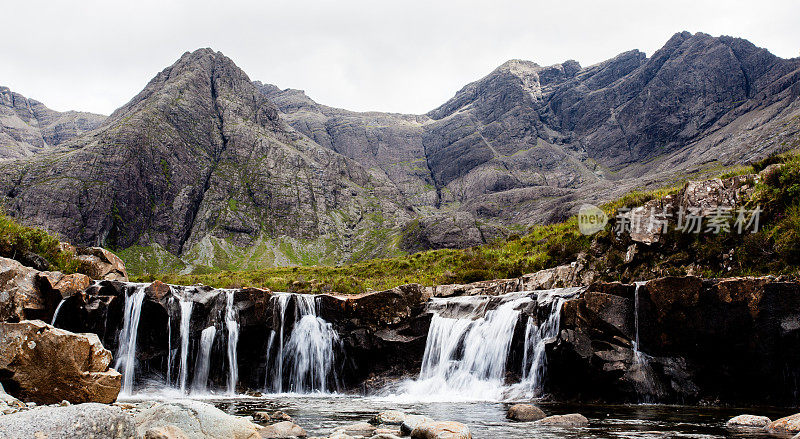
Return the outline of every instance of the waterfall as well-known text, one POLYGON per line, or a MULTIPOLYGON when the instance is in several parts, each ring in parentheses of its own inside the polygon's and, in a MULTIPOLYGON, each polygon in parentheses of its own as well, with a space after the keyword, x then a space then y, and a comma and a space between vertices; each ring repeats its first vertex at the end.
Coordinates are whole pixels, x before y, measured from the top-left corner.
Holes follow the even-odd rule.
POLYGON ((229 289, 226 293, 226 300, 225 323, 228 335, 227 344, 227 356, 229 368, 228 387, 228 394, 234 395, 238 378, 237 347, 238 343, 239 331, 238 314, 234 306, 234 291, 229 289))
POLYGON ((433 313, 419 377, 414 380, 408 380, 400 385, 398 397, 414 400, 495 400, 531 396, 532 390, 540 388, 546 371, 545 340, 558 335, 561 307, 565 299, 578 293, 580 288, 567 288, 547 291, 512 293, 500 296, 480 296, 431 299, 427 309, 433 313), (523 310, 530 306, 535 297, 537 301, 537 308, 548 306, 548 316, 538 325, 536 317, 528 317, 524 338, 514 342, 517 327, 523 317, 523 310), (522 367, 522 382, 513 385, 506 383, 510 357, 514 358, 512 346, 524 345, 522 364, 515 364, 522 367))
POLYGON ((51 323, 52 326, 55 326, 56 321, 60 311, 66 299, 62 299, 57 306, 53 315, 51 323))
POLYGON ((272 383, 269 382, 269 371, 265 387, 270 391, 280 393, 288 391, 300 393, 315 392, 324 392, 338 389, 339 381, 335 351, 341 348, 341 340, 331 324, 318 316, 317 297, 309 295, 280 293, 273 296, 273 328, 269 337, 267 359, 268 371, 272 370, 272 383), (291 324, 291 332, 287 335, 284 330, 287 324, 291 324), (294 321, 285 320, 290 310, 294 321))
POLYGON ((404 395, 414 398, 497 399, 502 398, 508 356, 522 307, 532 301, 528 294, 511 294, 497 299, 483 296, 449 299, 433 299, 429 309, 434 310, 419 377, 415 380, 404 383, 402 390, 404 395), (454 308, 463 308, 465 304, 471 305, 472 312, 461 318, 443 317, 454 308), (502 300, 501 304, 495 309, 486 311, 484 316, 480 316, 492 300, 502 300))
POLYGON ((192 393, 207 394, 207 389, 210 366, 211 353, 216 333, 216 329, 213 325, 204 329, 201 333, 200 349, 196 358, 192 389, 192 393))
POLYGON ((650 363, 651 357, 641 350, 640 337, 640 288, 647 282, 635 282, 634 307, 634 324, 635 330, 634 341, 632 342, 633 360, 633 364, 628 373, 634 383, 635 389, 639 396, 641 402, 651 402, 664 392, 660 383, 656 380, 654 371, 650 363))
POLYGON ((190 326, 193 302, 187 299, 180 299, 180 309, 181 313, 180 324, 181 350, 181 354, 179 366, 179 382, 181 393, 186 393, 186 388, 188 372, 189 341, 190 333, 190 326))
POLYGON ((545 347, 547 340, 557 336, 560 328, 560 319, 564 298, 547 294, 542 294, 537 299, 539 306, 549 305, 549 316, 538 326, 535 318, 529 317, 526 326, 523 363, 523 382, 528 384, 533 395, 541 395, 547 368, 545 347))
POLYGON ((633 350, 637 359, 641 354, 639 349, 640 345, 639 332, 639 295, 640 287, 646 282, 636 282, 635 285, 634 310, 635 339, 633 343, 633 350))
POLYGON ((166 373, 166 384, 168 388, 171 383, 172 359, 172 335, 171 337, 172 329, 172 317, 168 316, 167 328, 168 332, 167 366, 166 373))
POLYGON ((138 286, 134 293, 126 295, 125 300, 123 320, 123 327, 119 335, 118 342, 118 348, 116 357, 115 368, 123 374, 121 394, 130 395, 132 390, 135 373, 136 351, 138 328, 141 312, 142 304, 145 297, 144 286, 138 286))

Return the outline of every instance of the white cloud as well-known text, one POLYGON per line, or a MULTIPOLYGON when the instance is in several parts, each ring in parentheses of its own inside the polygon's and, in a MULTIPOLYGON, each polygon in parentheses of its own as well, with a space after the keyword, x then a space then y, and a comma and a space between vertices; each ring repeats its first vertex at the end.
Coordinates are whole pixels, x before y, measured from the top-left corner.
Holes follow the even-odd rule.
POLYGON ((613 1, 420 1, 217 1, 87 1, 2 1, 3 21, 0 31, 0 83, 59 110, 78 109, 108 114, 134 96, 154 74, 175 61, 183 52, 209 46, 228 55, 253 78, 283 87, 301 88, 321 103, 350 109, 421 113, 440 105, 465 84, 481 77, 509 58, 523 58, 546 65, 574 58, 584 66, 607 59, 623 51, 636 48, 651 54, 675 32, 687 30, 744 37, 782 57, 798 57, 800 5, 796 0, 751 2, 743 1, 676 0, 671 2, 613 1))

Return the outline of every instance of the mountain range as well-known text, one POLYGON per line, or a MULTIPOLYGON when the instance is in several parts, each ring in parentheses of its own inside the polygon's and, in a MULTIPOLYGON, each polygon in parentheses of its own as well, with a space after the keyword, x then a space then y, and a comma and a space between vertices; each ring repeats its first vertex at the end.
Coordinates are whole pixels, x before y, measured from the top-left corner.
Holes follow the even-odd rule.
POLYGON ((466 247, 488 242, 529 225, 564 219, 585 202, 600 203, 634 189, 668 184, 685 177, 746 162, 799 145, 800 132, 800 59, 781 59, 743 39, 682 32, 649 57, 637 49, 585 68, 574 60, 546 67, 529 61, 511 60, 458 91, 452 99, 424 115, 348 111, 319 104, 300 90, 286 89, 252 80, 225 55, 206 48, 187 53, 152 79, 136 97, 107 117, 86 113, 51 111, 41 104, 0 87, 0 204, 12 216, 47 229, 78 244, 101 245, 119 250, 131 267, 157 260, 155 269, 252 268, 267 265, 334 264, 431 248, 466 247))

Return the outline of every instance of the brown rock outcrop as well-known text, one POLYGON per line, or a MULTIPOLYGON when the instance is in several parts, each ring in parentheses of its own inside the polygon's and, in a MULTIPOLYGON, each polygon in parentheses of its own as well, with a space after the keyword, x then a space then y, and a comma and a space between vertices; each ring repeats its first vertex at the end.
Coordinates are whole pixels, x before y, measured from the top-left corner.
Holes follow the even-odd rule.
POLYGON ((93 402, 110 403, 116 400, 121 384, 121 375, 109 367, 112 357, 111 352, 103 348, 96 334, 76 334, 55 328, 40 321, 24 321, 19 323, 0 323, 0 373, 3 385, 10 394, 22 400, 45 404, 57 403, 64 400, 74 403, 93 402))

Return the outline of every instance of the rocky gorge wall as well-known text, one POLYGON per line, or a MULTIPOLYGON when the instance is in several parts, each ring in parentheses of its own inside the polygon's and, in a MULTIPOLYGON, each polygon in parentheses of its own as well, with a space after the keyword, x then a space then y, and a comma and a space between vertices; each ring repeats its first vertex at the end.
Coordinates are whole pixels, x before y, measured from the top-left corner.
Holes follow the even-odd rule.
MULTIPOLYGON (((176 386, 181 373, 190 377, 197 373, 203 331, 214 326, 216 335, 209 351, 207 390, 223 393, 231 371, 229 347, 231 334, 226 318, 233 309, 236 317, 238 393, 268 390, 277 373, 285 388, 310 380, 311 375, 322 373, 330 377, 322 389, 306 383, 303 390, 371 393, 419 374, 433 317, 432 300, 453 300, 466 310, 472 297, 506 297, 509 293, 537 298, 548 288, 581 285, 573 274, 577 263, 514 279, 429 287, 414 284, 353 296, 321 295, 311 297, 252 288, 220 290, 205 286, 178 287, 157 282, 147 285, 111 280, 94 281, 85 288, 61 289, 62 301, 45 299, 54 290, 43 281, 48 277, 6 259, 0 262, 4 303, 22 304, 5 310, 4 323, 34 318, 51 322, 58 307, 55 326, 74 333, 92 333, 119 359, 127 303, 138 292, 143 292, 136 333, 134 391, 146 385, 176 386), (295 353, 274 358, 279 349, 289 350, 297 327, 305 331, 306 340, 335 344, 331 358, 309 357, 311 362, 325 360, 333 364, 297 371, 295 353), (181 355, 186 355, 186 372, 180 372, 181 355), (192 301, 188 321, 181 310, 192 301)), ((637 284, 594 282, 565 299, 559 309, 557 334, 544 340, 546 371, 542 384, 544 393, 559 400, 648 402, 780 404, 796 403, 800 337, 800 283, 777 277, 711 279, 689 276, 660 278, 637 284)), ((524 373, 521 360, 524 350, 526 321, 541 326, 551 310, 535 300, 518 307, 504 368, 506 384, 519 382, 524 373)), ((0 367, 0 380, 6 389, 20 389, 16 376, 23 372, 7 365, 0 367)), ((455 310, 439 317, 481 319, 481 315, 455 310)), ((487 300, 479 312, 485 314, 499 307, 502 300, 487 300)))

